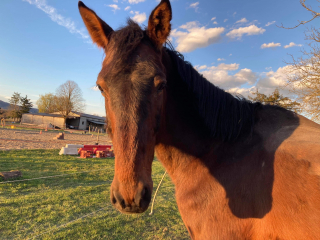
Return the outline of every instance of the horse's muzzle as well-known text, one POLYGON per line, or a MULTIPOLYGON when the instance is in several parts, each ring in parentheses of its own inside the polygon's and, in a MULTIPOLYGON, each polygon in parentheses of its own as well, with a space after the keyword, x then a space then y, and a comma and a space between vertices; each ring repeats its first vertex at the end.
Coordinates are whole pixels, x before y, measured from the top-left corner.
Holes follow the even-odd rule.
POLYGON ((147 210, 148 207, 151 200, 151 194, 152 192, 148 186, 145 186, 141 189, 138 188, 134 197, 135 198, 124 198, 118 190, 112 188, 111 186, 110 196, 111 202, 115 208, 119 210, 121 212, 126 214, 141 213, 147 210))

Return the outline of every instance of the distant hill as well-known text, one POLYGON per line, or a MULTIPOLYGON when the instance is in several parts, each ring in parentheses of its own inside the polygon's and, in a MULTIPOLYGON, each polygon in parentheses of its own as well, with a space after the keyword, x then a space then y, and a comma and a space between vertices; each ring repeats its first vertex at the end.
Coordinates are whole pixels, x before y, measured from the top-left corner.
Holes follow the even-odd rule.
MULTIPOLYGON (((10 104, 1 100, 0 101, 0 108, 3 109, 8 109, 10 105, 10 104)), ((30 111, 32 113, 37 113, 40 111, 36 108, 31 108, 30 111)))
POLYGON ((9 109, 7 108, 11 105, 10 104, 1 100, 0 101, 0 108, 5 109, 9 109))
POLYGON ((30 113, 38 113, 40 111, 36 108, 31 108, 30 111, 30 113))

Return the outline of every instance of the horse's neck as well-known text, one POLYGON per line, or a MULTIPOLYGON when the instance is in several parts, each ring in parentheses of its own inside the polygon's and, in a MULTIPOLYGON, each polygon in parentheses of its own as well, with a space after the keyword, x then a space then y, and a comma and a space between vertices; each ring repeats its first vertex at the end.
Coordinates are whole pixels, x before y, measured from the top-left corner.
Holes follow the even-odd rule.
MULTIPOLYGON (((165 55, 164 63, 167 71, 167 84, 160 130, 158 134, 156 149, 157 156, 166 168, 173 179, 174 179, 174 173, 183 171, 195 167, 189 163, 192 162, 201 164, 200 159, 209 154, 209 151, 214 142, 208 130, 194 105, 193 99, 188 90, 187 85, 183 83, 177 71, 173 67, 170 57, 165 55)), ((217 140, 217 145, 220 145, 217 140)))

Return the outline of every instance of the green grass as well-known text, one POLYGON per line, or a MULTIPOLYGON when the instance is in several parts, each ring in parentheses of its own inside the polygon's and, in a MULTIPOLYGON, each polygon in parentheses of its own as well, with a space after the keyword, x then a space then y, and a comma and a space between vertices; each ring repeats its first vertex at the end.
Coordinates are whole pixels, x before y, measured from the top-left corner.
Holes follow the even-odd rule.
MULTIPOLYGON (((82 159, 71 156, 58 156, 58 150, 20 150, 18 151, 0 151, 0 171, 21 170, 23 175, 22 179, 27 179, 62 174, 103 169, 104 170, 61 177, 12 183, 0 183, 0 239, 28 239, 43 234, 34 239, 161 239, 189 239, 188 235, 177 208, 174 195, 174 186, 167 175, 160 188, 157 196, 153 215, 149 216, 150 208, 144 213, 139 215, 125 215, 120 213, 112 207, 109 198, 109 189, 114 175, 114 159, 82 159), (106 208, 83 219, 79 218, 102 208, 106 208), (79 219, 70 223, 68 222, 79 219)), ((157 161, 153 162, 153 171, 154 191, 157 186, 164 172, 164 167, 157 161)))

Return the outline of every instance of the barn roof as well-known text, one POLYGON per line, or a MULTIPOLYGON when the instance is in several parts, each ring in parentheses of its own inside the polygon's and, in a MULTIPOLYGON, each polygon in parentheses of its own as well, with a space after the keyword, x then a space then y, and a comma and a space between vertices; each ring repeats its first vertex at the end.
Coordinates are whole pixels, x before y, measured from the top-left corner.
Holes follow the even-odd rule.
POLYGON ((97 115, 92 115, 84 113, 73 111, 71 112, 75 115, 79 115, 77 116, 83 117, 90 118, 102 121, 105 121, 105 117, 95 116, 97 115))
POLYGON ((54 117, 63 118, 63 115, 59 114, 49 113, 25 113, 22 115, 32 115, 41 116, 45 116, 54 117))
MULTIPOLYGON (((91 119, 93 119, 93 121, 101 122, 105 122, 105 117, 101 117, 84 113, 73 111, 72 111, 68 118, 77 117, 83 117, 91 119)), ((63 115, 62 115, 58 113, 24 113, 28 115, 45 116, 54 117, 63 118, 63 115)))

